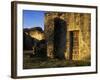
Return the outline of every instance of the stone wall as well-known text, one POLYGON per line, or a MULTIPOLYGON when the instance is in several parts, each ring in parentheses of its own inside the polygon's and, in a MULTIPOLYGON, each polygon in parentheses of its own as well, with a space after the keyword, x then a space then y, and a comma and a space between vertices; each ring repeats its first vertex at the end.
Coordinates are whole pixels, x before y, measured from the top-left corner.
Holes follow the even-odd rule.
MULTIPOLYGON (((79 45, 78 44, 79 48, 75 54, 73 52, 72 59, 75 60, 83 60, 87 59, 90 60, 90 55, 91 51, 90 53, 91 49, 90 47, 91 45, 90 46, 91 40, 90 42, 91 34, 91 24, 90 26, 91 22, 90 24, 91 20, 91 15, 87 13, 62 13, 64 14, 64 18, 67 23, 67 36, 66 43, 67 41, 66 46, 66 51, 65 53, 66 59, 69 59, 70 51, 70 31, 76 31, 80 32, 78 34, 79 38, 78 36, 79 41, 78 39, 79 45)), ((45 31, 44 29, 46 36, 46 38, 48 42, 47 49, 48 56, 49 56, 53 58, 53 44, 54 24, 53 20, 54 18, 57 14, 57 12, 47 12, 45 15, 45 31)))

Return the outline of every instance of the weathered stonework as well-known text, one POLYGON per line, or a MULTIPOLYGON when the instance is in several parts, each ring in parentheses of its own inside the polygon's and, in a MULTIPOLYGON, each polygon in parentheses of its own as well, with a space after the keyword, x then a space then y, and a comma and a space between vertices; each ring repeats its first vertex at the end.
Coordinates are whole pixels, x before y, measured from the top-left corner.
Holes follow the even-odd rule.
MULTIPOLYGON (((66 46, 66 51, 65 53, 66 59, 70 59, 69 54, 70 56, 70 32, 72 31, 74 34, 75 32, 74 37, 75 35, 76 34, 76 37, 74 38, 79 38, 77 39, 78 41, 79 42, 75 43, 75 46, 77 43, 77 48, 74 50, 73 48, 72 60, 90 60, 91 53, 90 55, 91 47, 90 49, 91 45, 91 39, 90 41, 91 37, 91 22, 90 24, 91 20, 91 15, 87 13, 62 13, 64 14, 64 18, 67 23, 67 36, 66 43, 67 41, 66 46), (78 51, 75 51, 76 50, 78 51)), ((53 49, 54 49, 53 47, 54 43, 53 45, 53 40, 54 34, 53 36, 54 32, 54 20, 53 20, 57 13, 58 12, 49 12, 45 14, 45 29, 44 29, 47 41, 48 41, 47 46, 47 51, 48 57, 49 55, 52 59, 53 57, 53 49)))

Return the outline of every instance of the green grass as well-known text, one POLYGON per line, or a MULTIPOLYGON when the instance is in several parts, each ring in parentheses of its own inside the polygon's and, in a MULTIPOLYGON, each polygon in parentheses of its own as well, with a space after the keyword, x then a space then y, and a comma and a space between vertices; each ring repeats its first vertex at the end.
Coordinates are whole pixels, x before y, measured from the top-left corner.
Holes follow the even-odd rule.
POLYGON ((50 58, 44 59, 33 57, 35 58, 31 58, 27 55, 24 55, 23 62, 23 68, 26 69, 40 68, 51 68, 64 67, 72 67, 85 66, 90 66, 90 64, 91 66, 90 61, 73 61, 65 60, 51 59, 50 58))

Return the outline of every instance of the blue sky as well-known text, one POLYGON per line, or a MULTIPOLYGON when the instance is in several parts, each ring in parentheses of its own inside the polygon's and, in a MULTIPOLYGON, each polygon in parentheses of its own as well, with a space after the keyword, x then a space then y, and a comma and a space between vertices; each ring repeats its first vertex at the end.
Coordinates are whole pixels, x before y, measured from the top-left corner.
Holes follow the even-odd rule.
POLYGON ((44 31, 44 14, 45 12, 44 11, 40 11, 28 10, 23 10, 23 28, 28 28, 37 27, 41 27, 44 31))

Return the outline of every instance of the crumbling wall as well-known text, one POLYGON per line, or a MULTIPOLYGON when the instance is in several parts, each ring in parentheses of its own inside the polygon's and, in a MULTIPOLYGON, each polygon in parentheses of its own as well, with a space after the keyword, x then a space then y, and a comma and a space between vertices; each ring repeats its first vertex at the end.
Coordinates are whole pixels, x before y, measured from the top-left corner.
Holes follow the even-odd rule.
POLYGON ((48 57, 53 58, 54 44, 53 45, 54 33, 54 22, 53 21, 54 17, 53 19, 54 13, 49 13, 51 12, 45 14, 45 25, 43 26, 45 26, 44 30, 47 42, 47 53, 48 57))
MULTIPOLYGON (((91 39, 90 41, 91 37, 91 22, 90 24, 91 20, 91 15, 88 13, 73 13, 67 12, 69 13, 62 13, 66 16, 63 16, 66 18, 64 18, 67 23, 67 33, 66 37, 67 35, 66 39, 67 37, 66 42, 66 51, 65 53, 66 59, 69 59, 70 51, 69 46, 70 48, 70 34, 69 36, 70 31, 74 31, 78 30, 79 32, 78 39, 79 37, 79 45, 78 54, 73 54, 73 58, 71 59, 76 60, 86 60, 86 59, 90 60, 90 55, 91 57, 90 53, 91 49, 90 47, 91 47, 90 43, 91 45, 91 39)), ((54 32, 54 20, 53 20, 54 18, 57 14, 57 12, 47 12, 45 15, 45 31, 44 29, 46 36, 46 38, 48 42, 47 49, 48 56, 51 56, 53 59, 53 46, 54 48, 53 40, 54 34, 53 36, 54 32)))
POLYGON ((81 20, 80 26, 81 24, 80 29, 80 57, 79 55, 80 59, 85 60, 90 60, 91 53, 90 55, 91 51, 91 22, 90 24, 91 20, 91 15, 89 14, 81 14, 81 15, 80 19, 81 18, 80 22, 81 20))

